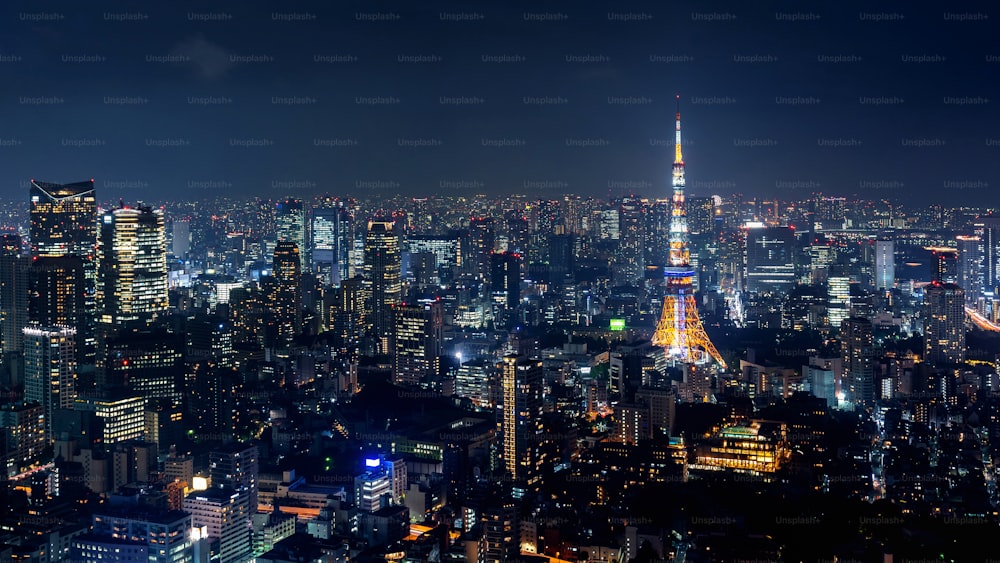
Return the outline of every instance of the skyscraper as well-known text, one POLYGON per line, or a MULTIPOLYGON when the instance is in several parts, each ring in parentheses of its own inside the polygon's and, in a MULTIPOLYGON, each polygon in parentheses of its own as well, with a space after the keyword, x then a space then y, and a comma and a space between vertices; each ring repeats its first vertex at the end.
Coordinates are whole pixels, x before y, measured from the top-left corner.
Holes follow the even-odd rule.
POLYGON ((894 285, 895 279, 895 270, 894 241, 890 240, 877 240, 875 243, 875 281, 876 289, 881 290, 891 289, 894 285))
POLYGON ((5 364, 9 362, 12 355, 21 354, 23 346, 23 328, 28 324, 28 308, 29 260, 25 257, 20 256, 21 237, 13 233, 3 235, 0 239, 0 340, 0 350, 3 355, 2 359, 5 364))
POLYGON ((76 342, 81 360, 89 364, 94 364, 96 351, 96 325, 98 314, 98 304, 96 295, 97 279, 97 208, 93 179, 87 181, 69 184, 58 184, 31 180, 30 195, 30 238, 31 258, 74 256, 81 258, 84 275, 84 330, 77 334, 76 342))
POLYGON ((661 316, 652 339, 653 345, 665 347, 668 359, 685 363, 707 362, 712 359, 725 368, 725 362, 707 336, 698 314, 692 282, 696 271, 691 267, 685 201, 685 169, 682 155, 680 113, 678 108, 675 120, 675 159, 672 172, 672 202, 669 247, 669 262, 665 270, 666 292, 661 316))
POLYGON ((171 252, 177 259, 185 259, 190 247, 191 240, 190 225, 190 219, 175 219, 172 224, 172 239, 171 252))
POLYGON ((85 290, 85 275, 83 262, 79 256, 63 256, 61 257, 40 257, 32 261, 29 274, 29 289, 25 296, 28 301, 28 318, 31 323, 41 326, 69 326, 77 329, 77 335, 86 329, 85 290))
POLYGON ((540 477, 539 470, 541 440, 543 431, 542 420, 543 394, 543 369, 541 360, 529 360, 525 356, 506 355, 500 365, 502 394, 501 405, 502 415, 499 419, 499 433, 501 444, 501 462, 508 477, 517 483, 530 485, 540 477))
POLYGON ((301 265, 299 249, 295 243, 291 241, 285 240, 278 243, 273 255, 273 273, 276 283, 274 288, 273 305, 272 310, 277 323, 279 345, 287 347, 302 330, 302 302, 301 265))
POLYGON ((1000 217, 987 216, 976 219, 975 226, 976 233, 981 240, 981 247, 983 286, 983 290, 987 292, 994 292, 1000 278, 1000 217))
POLYGON ((933 281, 944 283, 956 283, 958 279, 958 252, 956 248, 946 247, 928 247, 924 249, 931 251, 933 260, 932 264, 933 268, 933 281))
POLYGON ((935 282, 925 288, 924 297, 925 313, 924 336, 924 362, 954 364, 965 362, 965 292, 956 284, 935 282))
POLYGON ((746 236, 746 272, 747 290, 752 293, 757 292, 780 292, 787 293, 795 284, 795 233, 790 227, 765 227, 749 229, 746 236))
POLYGON ((51 440, 53 415, 56 409, 72 409, 76 396, 76 368, 75 329, 67 327, 24 327, 25 400, 37 402, 42 405, 46 436, 51 440))
POLYGON ((350 254, 353 244, 353 218, 341 200, 328 207, 320 207, 313 210, 312 219, 312 269, 326 283, 338 286, 349 277, 350 254))
POLYGON ((219 486, 229 490, 245 492, 249 515, 257 512, 259 467, 260 463, 258 448, 254 445, 243 443, 236 443, 212 451, 209 455, 209 468, 213 486, 219 486))
MULTIPOLYGON (((276 202, 276 227, 277 241, 291 241, 299 248, 301 253, 306 254, 308 236, 306 216, 302 201, 298 199, 291 198, 276 202)), ((308 260, 304 260, 304 265, 309 266, 308 260)))
POLYGON ((105 213, 102 218, 100 239, 98 247, 100 262, 98 281, 98 296, 101 307, 101 324, 118 327, 124 323, 137 322, 141 325, 166 312, 168 305, 168 275, 166 257, 164 218, 162 211, 141 205, 137 208, 121 208, 105 213))
POLYGON ((470 219, 470 251, 467 257, 466 266, 470 275, 484 281, 489 274, 490 256, 494 250, 495 240, 494 220, 489 217, 476 216, 470 219))
POLYGON ((365 278, 371 289, 369 309, 371 313, 369 322, 377 338, 384 340, 390 335, 392 328, 391 305, 401 302, 402 294, 400 239, 393 229, 393 221, 369 221, 365 244, 365 278))
POLYGON ((617 252, 615 256, 615 269, 613 273, 615 285, 641 285, 645 269, 644 243, 646 228, 646 209, 642 201, 635 197, 626 197, 619 202, 619 235, 617 252))
POLYGON ((982 260, 981 247, 982 240, 975 236, 960 236, 956 237, 958 248, 958 278, 957 283, 965 292, 967 305, 973 306, 983 292, 982 260))
POLYGON ((855 405, 863 405, 875 400, 874 369, 874 351, 873 326, 868 319, 856 317, 844 319, 840 325, 845 379, 842 385, 842 389, 848 401, 855 405))
POLYGON ((409 306, 396 306, 392 308, 394 327, 392 343, 392 357, 393 379, 397 384, 418 385, 426 378, 436 376, 439 370, 443 336, 442 337, 443 324, 442 305, 438 300, 409 306))
POLYGON ((495 253, 491 256, 491 291, 494 308, 494 320, 498 326, 506 327, 511 319, 511 314, 517 307, 520 300, 520 289, 522 277, 522 258, 520 254, 509 252, 495 253))

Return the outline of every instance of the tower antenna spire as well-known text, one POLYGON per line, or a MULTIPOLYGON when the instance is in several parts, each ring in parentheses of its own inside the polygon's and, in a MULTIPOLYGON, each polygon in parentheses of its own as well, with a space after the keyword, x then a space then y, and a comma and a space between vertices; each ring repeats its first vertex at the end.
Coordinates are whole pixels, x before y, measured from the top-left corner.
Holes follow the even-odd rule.
MULTIPOLYGON (((654 345, 664 347, 668 358, 674 362, 693 366, 713 360, 725 370, 726 363, 709 339, 698 314, 694 288, 694 279, 697 273, 691 265, 685 197, 685 166, 682 155, 680 115, 680 95, 676 94, 677 108, 675 119, 675 160, 673 164, 671 180, 672 192, 668 263, 664 269, 666 289, 662 314, 652 339, 654 345)), ((709 392, 703 377, 698 376, 697 390, 688 390, 703 397, 709 392)))

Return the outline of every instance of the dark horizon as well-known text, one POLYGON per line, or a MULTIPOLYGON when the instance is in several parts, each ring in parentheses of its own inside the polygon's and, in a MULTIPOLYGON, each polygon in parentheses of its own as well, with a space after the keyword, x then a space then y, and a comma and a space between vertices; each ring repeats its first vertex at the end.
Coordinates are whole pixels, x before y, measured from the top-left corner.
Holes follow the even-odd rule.
POLYGON ((609 183, 638 186, 639 193, 668 197, 675 95, 680 94, 689 195, 730 194, 796 199, 807 193, 991 206, 1000 204, 990 187, 1000 185, 1000 138, 990 127, 999 117, 992 99, 1000 51, 993 50, 994 18, 977 4, 944 9, 903 6, 875 9, 861 2, 809 10, 788 2, 767 10, 726 1, 707 8, 696 3, 605 5, 550 4, 475 5, 436 3, 422 10, 398 3, 295 4, 294 9, 262 2, 216 6, 137 5, 14 2, 0 9, 7 32, 0 41, 0 61, 11 85, 2 105, 0 197, 19 199, 30 177, 61 183, 94 177, 99 199, 148 199, 169 192, 179 198, 201 198, 218 192, 264 196, 358 193, 371 182, 406 195, 528 192, 607 197, 609 183))

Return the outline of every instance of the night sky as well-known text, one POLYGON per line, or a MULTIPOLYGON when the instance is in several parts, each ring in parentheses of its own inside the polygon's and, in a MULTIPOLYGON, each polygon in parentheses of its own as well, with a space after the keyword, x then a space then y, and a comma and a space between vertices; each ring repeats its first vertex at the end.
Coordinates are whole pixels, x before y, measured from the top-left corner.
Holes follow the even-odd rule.
POLYGON ((689 193, 797 198, 812 192, 931 203, 1000 205, 1000 48, 997 11, 990 2, 920 3, 901 2, 771 3, 765 8, 749 2, 339 2, 73 2, 0 2, 0 198, 25 199, 29 178, 63 183, 95 178, 99 199, 197 198, 219 194, 305 197, 315 193, 362 196, 372 192, 429 195, 528 193, 541 196, 571 193, 603 197, 628 192, 663 198, 668 194, 675 93, 681 96, 689 193))

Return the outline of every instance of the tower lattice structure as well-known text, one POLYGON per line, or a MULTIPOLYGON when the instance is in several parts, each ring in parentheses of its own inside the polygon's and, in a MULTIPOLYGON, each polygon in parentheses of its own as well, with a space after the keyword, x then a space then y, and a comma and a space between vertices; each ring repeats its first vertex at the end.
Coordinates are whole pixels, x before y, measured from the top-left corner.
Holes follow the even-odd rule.
POLYGON ((682 154, 679 97, 675 121, 675 158, 672 171, 672 201, 669 237, 669 263, 665 270, 665 282, 666 288, 662 313, 652 340, 653 345, 665 347, 668 359, 684 363, 705 363, 710 357, 725 369, 726 364, 706 333, 698 313, 692 282, 695 273, 690 264, 689 240, 684 190, 685 186, 685 169, 682 154))

